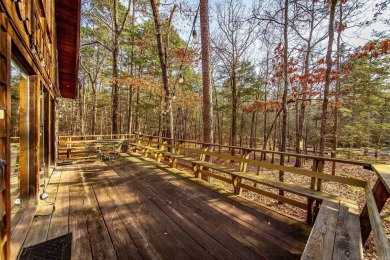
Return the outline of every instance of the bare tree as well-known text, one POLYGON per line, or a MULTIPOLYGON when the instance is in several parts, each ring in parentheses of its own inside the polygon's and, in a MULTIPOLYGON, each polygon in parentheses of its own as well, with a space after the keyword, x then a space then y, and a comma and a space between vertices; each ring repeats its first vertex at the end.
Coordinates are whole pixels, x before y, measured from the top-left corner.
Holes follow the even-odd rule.
MULTIPOLYGON (((219 29, 212 40, 213 46, 217 55, 220 59, 222 64, 228 73, 229 77, 231 92, 231 107, 232 111, 231 132, 231 145, 236 147, 237 131, 237 119, 239 99, 239 95, 237 85, 237 71, 239 68, 240 61, 244 60, 246 53, 257 38, 256 31, 257 25, 254 21, 250 12, 243 4, 241 0, 237 1, 229 0, 223 0, 221 3, 217 4, 217 21, 219 29)), ((231 151, 232 155, 236 154, 234 147, 231 151)))
POLYGON ((324 157, 325 147, 325 143, 327 130, 326 128, 327 126, 329 90, 331 81, 330 77, 332 68, 332 50, 334 38, 334 30, 335 16, 336 10, 337 0, 332 0, 330 3, 330 8, 328 34, 328 42, 326 58, 326 69, 325 80, 323 102, 322 110, 321 127, 320 139, 319 148, 319 155, 324 157))
POLYGON ((155 0, 150 0, 156 32, 156 38, 161 68, 161 74, 163 83, 163 87, 165 92, 165 106, 166 120, 167 130, 166 137, 173 138, 174 128, 173 123, 172 99, 168 79, 168 50, 170 30, 172 22, 172 18, 174 13, 177 7, 175 4, 171 12, 168 24, 168 31, 166 34, 165 43, 163 47, 162 29, 160 17, 158 7, 155 0))
POLYGON ((97 102, 97 88, 98 80, 100 76, 102 69, 106 60, 106 52, 101 52, 101 48, 96 44, 91 53, 91 49, 87 49, 89 50, 83 49, 81 51, 81 60, 80 65, 81 69, 85 72, 88 77, 89 82, 92 90, 92 108, 91 115, 92 113, 91 122, 91 129, 90 134, 94 135, 96 130, 96 120, 97 112, 96 108, 97 102), (90 56, 90 55, 92 55, 92 60, 90 56))
MULTIPOLYGON (((303 41, 302 51, 303 53, 303 76, 306 80, 303 81, 301 88, 302 95, 298 98, 303 102, 300 102, 300 107, 296 102, 296 135, 295 150, 297 154, 301 153, 300 145, 303 138, 303 132, 306 116, 306 102, 308 99, 307 93, 309 88, 307 79, 310 71, 310 58, 315 47, 325 40, 328 34, 326 31, 323 35, 315 35, 315 31, 321 31, 321 26, 326 16, 324 11, 320 9, 318 11, 315 7, 317 3, 311 2, 302 3, 297 1, 294 6, 296 8, 295 13, 300 14, 295 17, 299 19, 293 19, 291 22, 291 27, 300 40, 303 41)), ((296 158, 295 167, 301 167, 301 158, 296 158)))
POLYGON ((120 42, 125 25, 129 15, 131 4, 131 0, 124 1, 114 0, 110 1, 96 0, 90 2, 88 6, 92 7, 90 13, 93 14, 95 20, 99 25, 99 27, 104 28, 108 31, 111 37, 105 37, 97 42, 111 53, 112 57, 112 133, 117 135, 118 131, 119 93, 119 85, 117 80, 119 76, 119 60, 120 42), (126 7, 121 3, 127 3, 126 7))
MULTIPOLYGON (((338 142, 338 135, 339 117, 338 113, 339 111, 338 106, 341 83, 340 79, 338 78, 336 82, 335 91, 335 101, 334 114, 333 139, 332 146, 331 157, 334 158, 336 157, 338 142)), ((340 3, 339 8, 339 28, 337 28, 337 35, 336 46, 337 50, 336 59, 336 69, 338 74, 340 74, 341 66, 341 37, 343 22, 343 8, 342 3, 340 3)), ((335 161, 332 164, 332 175, 335 175, 336 165, 335 161)))
MULTIPOLYGON (((288 14, 289 10, 288 5, 288 0, 285 0, 284 11, 284 21, 283 32, 284 44, 283 61, 284 59, 283 76, 284 84, 282 100, 282 109, 283 113, 282 120, 281 143, 280 150, 282 152, 286 152, 287 130, 287 119, 288 115, 287 104, 287 98, 289 86, 288 61, 288 24, 289 20, 288 14)), ((281 153, 280 160, 280 165, 285 165, 285 155, 281 153)), ((284 182, 284 172, 279 170, 279 180, 284 182)), ((279 189, 279 194, 283 196, 285 191, 279 189)))

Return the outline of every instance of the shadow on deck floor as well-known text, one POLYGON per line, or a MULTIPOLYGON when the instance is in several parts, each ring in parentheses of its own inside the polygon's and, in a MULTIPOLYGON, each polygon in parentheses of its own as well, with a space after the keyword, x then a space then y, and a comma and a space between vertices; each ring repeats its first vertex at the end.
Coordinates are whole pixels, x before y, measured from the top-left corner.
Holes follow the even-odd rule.
POLYGON ((73 231, 72 252, 72 259, 248 259, 299 259, 309 235, 310 229, 303 224, 265 209, 261 212, 247 207, 229 198, 180 176, 148 159, 134 155, 121 157, 116 162, 88 162, 58 167, 53 174, 47 189, 49 196, 46 202, 41 201, 23 246, 27 247, 68 233, 73 231))

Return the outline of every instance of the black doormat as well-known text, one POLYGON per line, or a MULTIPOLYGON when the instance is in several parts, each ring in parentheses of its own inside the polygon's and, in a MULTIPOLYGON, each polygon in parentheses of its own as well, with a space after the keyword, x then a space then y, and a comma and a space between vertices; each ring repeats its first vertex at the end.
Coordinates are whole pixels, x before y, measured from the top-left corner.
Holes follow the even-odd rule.
POLYGON ((52 239, 39 244, 34 245, 23 249, 20 255, 19 260, 36 260, 40 259, 41 260, 45 259, 56 260, 66 260, 71 259, 71 251, 72 237, 72 233, 52 239))

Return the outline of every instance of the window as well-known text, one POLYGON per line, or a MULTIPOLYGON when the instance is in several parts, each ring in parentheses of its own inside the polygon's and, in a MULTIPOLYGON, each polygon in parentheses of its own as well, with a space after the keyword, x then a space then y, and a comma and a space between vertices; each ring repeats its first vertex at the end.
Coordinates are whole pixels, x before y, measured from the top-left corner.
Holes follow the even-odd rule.
POLYGON ((17 66, 15 62, 12 62, 11 71, 11 175, 10 186, 12 212, 11 213, 11 217, 18 212, 19 206, 22 202, 22 192, 25 192, 28 188, 28 181, 25 180, 28 175, 29 153, 29 115, 28 111, 29 105, 29 89, 28 78, 24 72, 17 66))

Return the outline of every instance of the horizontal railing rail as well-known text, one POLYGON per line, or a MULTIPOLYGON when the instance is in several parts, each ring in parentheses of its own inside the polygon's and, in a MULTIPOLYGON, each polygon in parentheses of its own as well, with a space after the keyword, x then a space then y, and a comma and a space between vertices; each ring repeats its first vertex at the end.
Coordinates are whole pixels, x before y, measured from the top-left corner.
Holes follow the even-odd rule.
POLYGON ((134 134, 133 136, 136 138, 157 138, 160 140, 168 141, 171 140, 175 144, 193 144, 201 146, 208 146, 216 148, 222 147, 220 148, 235 149, 240 151, 242 150, 260 153, 289 156, 299 158, 309 159, 314 160, 322 160, 330 162, 343 163, 354 165, 362 166, 368 168, 369 168, 372 163, 363 161, 351 160, 337 158, 323 157, 311 155, 300 153, 300 154, 288 152, 284 152, 254 148, 237 146, 222 145, 218 144, 212 143, 199 142, 190 140, 175 139, 163 137, 159 137, 148 135, 134 134))

